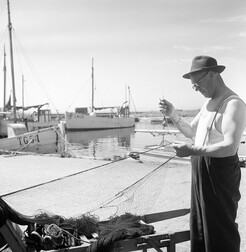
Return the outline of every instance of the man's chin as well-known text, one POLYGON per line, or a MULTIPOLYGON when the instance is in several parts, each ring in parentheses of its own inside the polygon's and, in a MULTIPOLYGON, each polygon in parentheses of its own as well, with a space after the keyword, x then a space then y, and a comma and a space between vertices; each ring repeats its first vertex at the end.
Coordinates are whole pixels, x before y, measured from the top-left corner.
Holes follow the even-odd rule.
POLYGON ((209 94, 208 96, 207 92, 204 92, 200 91, 200 92, 204 97, 209 98, 209 94))

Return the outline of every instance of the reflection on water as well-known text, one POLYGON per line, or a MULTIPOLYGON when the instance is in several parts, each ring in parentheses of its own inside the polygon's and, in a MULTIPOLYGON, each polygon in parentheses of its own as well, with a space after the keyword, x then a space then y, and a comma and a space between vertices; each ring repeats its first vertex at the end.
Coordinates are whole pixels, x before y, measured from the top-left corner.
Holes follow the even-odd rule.
POLYGON ((76 154, 78 156, 98 157, 110 158, 117 155, 121 156, 125 154, 130 151, 131 147, 131 142, 134 135, 134 128, 123 128, 121 129, 95 130, 91 131, 77 131, 67 132, 67 138, 68 142, 72 144, 72 149, 76 154))
MULTIPOLYGON (((108 130, 86 131, 77 131, 67 132, 67 139, 72 145, 69 149, 71 150, 73 155, 78 156, 84 157, 105 158, 111 158, 115 156, 119 156, 123 157, 127 155, 130 151, 144 151, 146 146, 151 145, 157 145, 161 143, 164 136, 155 134, 135 132, 135 129, 145 129, 150 130, 163 129, 162 124, 156 125, 151 124, 151 118, 143 118, 136 124, 135 128, 112 129, 108 130)), ((239 156, 246 156, 246 144, 241 144, 239 150, 239 156)), ((170 141, 183 140, 173 136, 170 138, 170 135, 164 137, 170 141)), ((166 129, 174 129, 173 125, 169 125, 166 129)), ((243 140, 245 141, 245 136, 243 140)))

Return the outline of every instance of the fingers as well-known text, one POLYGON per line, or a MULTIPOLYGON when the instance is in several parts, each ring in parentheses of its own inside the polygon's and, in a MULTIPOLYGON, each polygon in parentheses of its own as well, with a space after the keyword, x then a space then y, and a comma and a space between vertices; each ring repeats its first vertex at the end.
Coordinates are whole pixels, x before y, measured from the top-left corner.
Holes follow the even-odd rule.
POLYGON ((164 99, 160 99, 159 105, 160 109, 161 112, 167 115, 171 108, 172 104, 166 100, 164 99))
POLYGON ((168 101, 164 99, 160 99, 160 100, 159 104, 162 105, 167 104, 165 105, 169 105, 171 103, 169 102, 168 101))
POLYGON ((182 143, 176 143, 172 144, 172 146, 175 152, 178 157, 187 157, 192 155, 193 154, 192 149, 193 148, 189 145, 182 143))

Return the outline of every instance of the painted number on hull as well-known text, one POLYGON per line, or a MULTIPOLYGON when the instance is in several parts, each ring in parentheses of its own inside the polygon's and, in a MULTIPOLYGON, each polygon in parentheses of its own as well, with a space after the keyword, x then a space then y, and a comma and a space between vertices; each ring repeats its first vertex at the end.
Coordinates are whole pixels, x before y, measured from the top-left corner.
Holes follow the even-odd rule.
POLYGON ((36 143, 40 142, 39 137, 38 135, 30 135, 28 136, 18 137, 19 143, 20 145, 24 145, 36 143))

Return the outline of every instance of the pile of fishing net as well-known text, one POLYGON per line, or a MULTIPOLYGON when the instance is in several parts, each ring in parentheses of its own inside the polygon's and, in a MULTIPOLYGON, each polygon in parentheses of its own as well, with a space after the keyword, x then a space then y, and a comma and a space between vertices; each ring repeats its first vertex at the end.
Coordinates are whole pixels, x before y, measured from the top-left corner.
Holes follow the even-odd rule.
MULTIPOLYGON (((77 246, 87 243, 91 245, 87 247, 89 252, 110 252, 115 241, 129 238, 135 238, 144 235, 154 234, 154 227, 141 221, 141 216, 139 216, 128 213, 118 216, 113 217, 108 221, 100 222, 97 216, 89 214, 84 214, 75 218, 65 218, 58 215, 48 214, 47 211, 32 217, 24 215, 10 207, 5 201, 0 198, 0 226, 4 225, 7 220, 20 225, 27 225, 27 229, 25 230, 22 238, 25 245, 35 251, 68 248, 66 247, 77 246)), ((4 245, 4 238, 0 236, 0 243, 4 245)))
POLYGON ((35 216, 40 222, 41 219, 48 220, 48 224, 35 224, 33 230, 26 230, 24 239, 26 244, 34 247, 38 250, 43 250, 60 249, 68 247, 81 245, 85 243, 89 243, 88 251, 93 252, 102 252, 106 251, 108 252, 112 250, 113 243, 122 239, 133 238, 154 233, 154 227, 146 224, 141 221, 141 217, 127 213, 113 218, 105 222, 100 222, 95 216, 87 214, 79 216, 80 217, 66 219, 57 215, 52 216, 45 213, 35 216))

